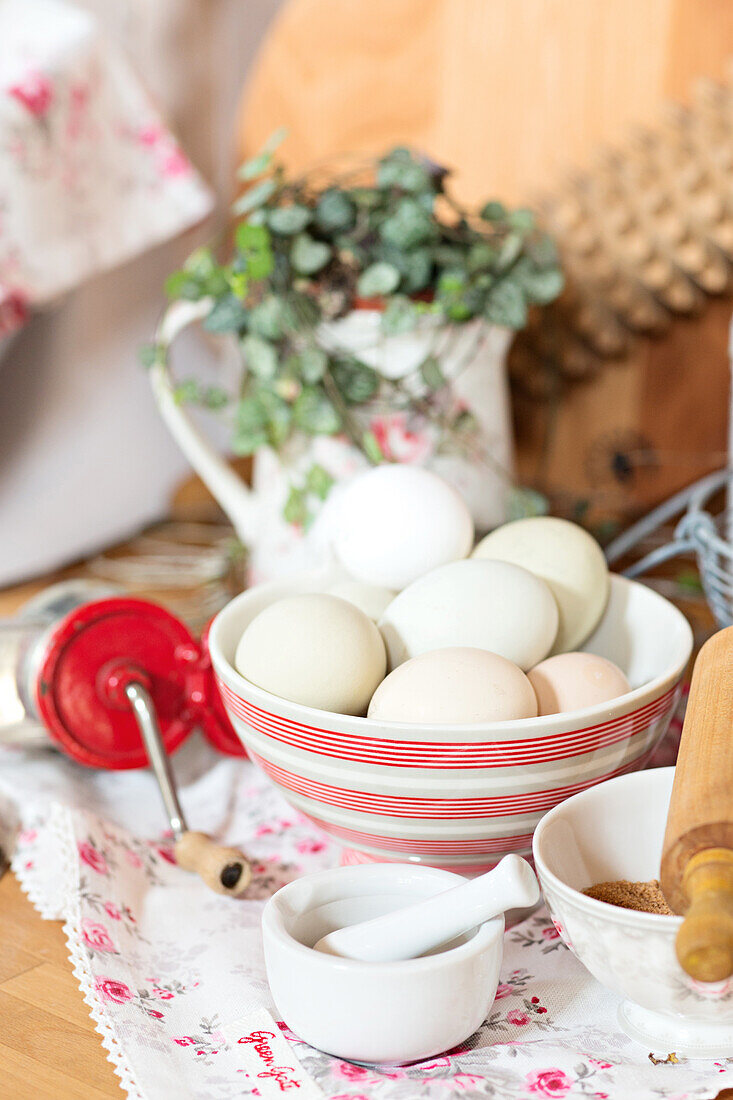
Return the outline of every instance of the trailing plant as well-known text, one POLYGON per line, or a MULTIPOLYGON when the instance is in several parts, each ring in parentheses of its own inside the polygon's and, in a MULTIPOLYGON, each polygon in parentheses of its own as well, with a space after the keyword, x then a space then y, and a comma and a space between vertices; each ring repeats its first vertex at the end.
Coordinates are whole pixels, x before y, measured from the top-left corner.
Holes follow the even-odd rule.
MULTIPOLYGON (((445 399, 451 380, 444 376, 439 340, 446 326, 462 326, 477 319, 516 330, 525 326, 529 308, 549 303, 561 292, 563 281, 553 241, 538 229, 530 209, 508 209, 494 200, 471 212, 451 197, 446 169, 406 148, 395 148, 367 167, 322 183, 315 175, 290 176, 274 156, 283 134, 278 132, 239 172, 245 189, 233 208, 237 219, 231 252, 222 263, 211 248, 197 249, 165 285, 169 299, 207 300, 211 307, 202 325, 211 333, 231 335, 241 350, 243 369, 237 393, 187 380, 178 387, 178 400, 229 411, 233 422, 233 451, 246 456, 265 446, 283 449, 295 435, 346 435, 374 464, 391 457, 359 411, 379 400, 388 408, 415 410, 438 425, 449 447, 471 448, 473 419, 445 399), (364 303, 381 309, 381 331, 385 338, 432 326, 436 337, 412 378, 389 379, 346 349, 323 340, 320 325, 337 320, 364 303)), ((295 486, 287 510, 291 519, 302 523, 306 495, 326 496, 328 475, 317 467, 304 486, 295 486)), ((144 361, 150 365, 166 355, 166 348, 153 344, 144 350, 144 361)), ((485 327, 478 325, 475 340, 480 340, 485 327)))

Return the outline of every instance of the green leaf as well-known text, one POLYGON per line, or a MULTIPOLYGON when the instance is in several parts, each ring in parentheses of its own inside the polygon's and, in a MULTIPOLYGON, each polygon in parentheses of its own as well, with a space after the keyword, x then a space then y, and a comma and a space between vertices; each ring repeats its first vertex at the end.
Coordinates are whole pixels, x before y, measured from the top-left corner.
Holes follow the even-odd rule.
POLYGON ((513 487, 507 495, 507 517, 510 521, 528 517, 546 515, 549 510, 549 502, 545 496, 537 491, 532 489, 517 487, 513 487))
POLYGON ((290 253, 290 260, 293 267, 298 273, 305 275, 312 275, 322 269, 330 259, 332 251, 330 245, 314 240, 308 233, 302 233, 295 238, 290 253))
POLYGON ((311 211, 305 206, 298 204, 287 206, 279 207, 268 212, 267 219, 268 224, 272 231, 280 235, 287 236, 295 235, 303 230, 311 219, 311 211))
POLYGON ((281 446, 289 436, 292 424, 293 416, 291 405, 274 391, 261 387, 258 391, 258 397, 265 414, 269 444, 277 449, 281 446))
POLYGON ((541 234, 531 237, 527 244, 527 253, 537 266, 542 267, 553 267, 557 265, 558 261, 558 252, 557 247, 553 239, 546 234, 541 234))
POLYGON ((556 268, 527 273, 522 279, 522 287, 530 301, 540 305, 545 305, 553 301, 562 291, 564 284, 564 277, 562 272, 556 268))
POLYGON ((184 270, 195 279, 204 280, 211 276, 217 266, 216 262, 210 248, 206 247, 201 247, 196 249, 189 255, 184 264, 184 270))
POLYGON ((238 298, 230 294, 215 302, 214 306, 203 322, 203 327, 208 331, 214 333, 223 333, 240 330, 245 327, 247 320, 247 311, 238 298))
POLYGON ((458 268, 462 267, 465 261, 465 256, 464 249, 457 245, 450 245, 442 242, 437 244, 433 251, 434 259, 436 263, 445 268, 458 268))
POLYGON ((248 294, 250 280, 244 272, 236 272, 232 271, 229 276, 228 283, 231 294, 242 303, 248 294))
POLYGON ((376 438, 373 431, 369 430, 363 433, 362 440, 362 447, 364 452, 371 463, 375 465, 381 464, 386 459, 376 438))
POLYGON ((507 270, 517 259, 520 255, 523 249, 523 241, 521 235, 512 231, 506 236, 501 245, 498 256, 497 265, 500 271, 507 270))
POLYGON ((270 246, 270 236, 268 230, 265 226, 255 225, 248 221, 244 221, 237 225, 235 232, 235 242, 238 250, 244 254, 261 251, 270 246))
POLYGON ((334 381, 343 397, 348 404, 357 405, 362 404, 375 394, 379 384, 379 377, 374 369, 356 360, 346 360, 337 362, 332 365, 331 372, 334 381))
POLYGON ((462 269, 454 269, 443 272, 440 277, 438 282, 437 291, 440 297, 448 299, 461 294, 465 289, 467 285, 467 275, 462 269))
POLYGON ((489 293, 484 311, 484 315, 489 322, 504 327, 515 329, 520 329, 526 324, 527 310, 524 294, 518 285, 507 278, 493 287, 489 293))
POLYGON ((228 404, 230 399, 228 393, 219 387, 211 386, 205 388, 201 396, 203 405, 207 408, 214 411, 222 409, 228 404))
POLYGON ((417 324, 419 313, 412 302, 405 296, 394 296, 389 301, 380 319, 380 329, 386 335, 399 335, 413 330, 417 324))
POLYGON ((318 226, 324 233, 333 234, 346 231, 354 225, 356 213, 354 204, 348 196, 338 189, 327 189, 318 200, 315 211, 315 219, 318 226))
POLYGON ((438 231, 431 215, 423 209, 419 203, 412 198, 403 198, 398 204, 393 214, 384 221, 379 229, 380 235, 385 242, 403 250, 409 250, 434 239, 438 231))
POLYGON ((452 322, 461 323, 473 316, 475 312, 468 299, 471 292, 466 272, 459 269, 452 269, 443 273, 438 281, 437 296, 445 311, 447 319, 452 322))
POLYGON ((277 186, 275 180, 268 178, 255 185, 244 193, 233 205, 233 212, 237 215, 242 215, 261 207, 275 193, 277 186))
POLYGON ((242 341, 242 349, 247 366, 251 372, 261 380, 271 380, 276 374, 278 361, 277 352, 273 345, 255 334, 249 334, 242 341))
POLYGON ((288 136, 288 129, 284 125, 275 129, 268 137, 262 150, 271 154, 275 152, 288 136))
POLYGON ((366 210, 375 209, 380 206, 383 200, 382 194, 377 188, 371 187, 356 187, 351 190, 350 195, 354 203, 359 207, 366 210))
POLYGON ((235 241, 238 251, 238 266, 243 267, 243 273, 250 279, 257 281, 264 279, 272 272, 274 264, 270 233, 267 227, 262 225, 254 225, 249 222, 243 222, 237 226, 235 234, 235 241))
POLYGON ((400 273, 394 265, 384 262, 377 262, 370 265, 360 276, 357 284, 357 288, 360 295, 366 298, 388 295, 397 287, 400 281, 400 273))
POLYGON ((279 340, 283 335, 283 300, 272 294, 267 296, 249 311, 248 328, 250 333, 268 340, 279 340))
POLYGON ((492 222, 501 221, 505 219, 507 212, 505 207, 500 201, 489 201, 480 209, 480 216, 482 220, 492 222))
POLYGON ((190 404, 200 404, 202 395, 199 383, 194 379, 187 379, 176 386, 173 393, 175 403, 179 405, 190 404))
POLYGON ((488 271, 492 270, 498 259, 498 254, 494 246, 485 241, 479 241, 474 244, 470 248, 467 256, 466 265, 469 272, 474 273, 488 271))
POLYGON ((416 159, 407 148, 396 148, 385 157, 380 160, 377 172, 377 183, 380 188, 396 187, 405 191, 417 193, 425 191, 433 191, 433 181, 427 168, 416 159))
POLYGON ((270 165, 272 158, 270 153, 262 152, 241 165, 237 172, 237 177, 242 180, 247 181, 253 180, 264 173, 270 165))
POLYGON ((409 293, 414 293, 427 287, 430 283, 433 270, 433 258, 431 248, 418 248, 403 255, 398 266, 403 278, 403 289, 409 293))
POLYGON ((233 440, 233 448, 236 454, 243 455, 252 454, 260 448, 267 445, 268 439, 266 428, 267 420, 265 411, 260 401, 255 397, 250 396, 240 400, 237 407, 233 440))
POLYGON ((318 303, 308 294, 292 291, 287 296, 284 302, 284 319, 283 323, 285 328, 296 333, 304 332, 315 328, 322 317, 318 303))
POLYGON ((293 408, 294 418, 296 425, 309 434, 333 435, 341 428, 341 420, 339 414, 325 394, 321 389, 313 387, 306 387, 295 402, 293 408))
POLYGON ((307 496, 304 489, 292 486, 285 504, 283 511, 283 516, 288 523, 299 526, 304 526, 308 523, 309 515, 307 505, 307 496))
POLYGON ((305 488, 323 502, 326 498, 334 484, 334 479, 326 469, 321 465, 316 463, 311 466, 306 476, 305 488))
POLYGON ((245 180, 251 180, 262 174, 270 166, 272 155, 287 135, 287 130, 283 126, 272 134, 258 154, 242 164, 237 172, 238 178, 245 180))
POLYGON ((166 353, 165 349, 162 345, 154 343, 148 343, 139 348, 139 358, 142 365, 146 369, 150 369, 155 366, 164 364, 166 360, 166 353))
POLYGON ((506 219, 509 226, 514 230, 520 233, 525 234, 532 231, 535 226, 535 217, 532 210, 525 208, 519 208, 509 212, 506 219))
POLYGON ((205 295, 201 282, 184 269, 173 273, 167 278, 164 285, 165 293, 169 299, 176 299, 197 300, 205 295))
POLYGON ((427 386, 432 390, 437 390, 445 386, 446 380, 437 357, 431 355, 426 358, 421 365, 420 370, 421 377, 427 386))
POLYGON ((327 355, 320 347, 311 346, 303 349, 297 356, 297 368, 301 378, 307 384, 315 384, 321 380, 325 372, 328 361, 327 355))

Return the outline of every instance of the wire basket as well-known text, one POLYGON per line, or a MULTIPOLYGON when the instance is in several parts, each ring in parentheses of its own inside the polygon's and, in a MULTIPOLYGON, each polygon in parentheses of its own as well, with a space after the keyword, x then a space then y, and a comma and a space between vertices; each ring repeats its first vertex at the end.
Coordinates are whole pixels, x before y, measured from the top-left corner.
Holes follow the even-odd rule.
POLYGON ((623 572, 626 577, 636 577, 669 560, 684 554, 695 554, 704 594, 719 627, 723 628, 733 624, 733 514, 728 506, 719 512, 708 511, 706 507, 716 494, 725 489, 727 500, 733 500, 733 469, 726 468, 706 476, 670 498, 610 543, 606 550, 607 562, 611 565, 628 554, 641 542, 679 513, 685 511, 675 528, 672 540, 652 550, 623 572))

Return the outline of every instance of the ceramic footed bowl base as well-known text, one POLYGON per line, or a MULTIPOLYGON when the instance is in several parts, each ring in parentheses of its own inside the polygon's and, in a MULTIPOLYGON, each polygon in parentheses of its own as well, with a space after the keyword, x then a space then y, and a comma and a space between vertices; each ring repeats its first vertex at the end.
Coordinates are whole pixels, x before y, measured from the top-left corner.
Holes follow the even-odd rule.
MULTIPOLYGON (((408 863, 431 867, 435 867, 468 877, 487 872, 495 867, 499 860, 493 858, 484 862, 476 864, 460 864, 440 863, 434 860, 414 859, 407 857, 392 859, 386 856, 374 854, 351 848, 345 847, 341 851, 340 866, 354 866, 362 864, 381 863, 408 863)), ((531 862, 531 858, 523 853, 521 854, 531 862)))
POLYGON ((618 1007, 618 1021, 621 1028, 630 1038, 644 1046, 654 1054, 664 1058, 672 1053, 681 1058, 733 1058, 733 1023, 714 1024, 706 1021, 697 1022, 648 1010, 628 1000, 624 1000, 618 1007))

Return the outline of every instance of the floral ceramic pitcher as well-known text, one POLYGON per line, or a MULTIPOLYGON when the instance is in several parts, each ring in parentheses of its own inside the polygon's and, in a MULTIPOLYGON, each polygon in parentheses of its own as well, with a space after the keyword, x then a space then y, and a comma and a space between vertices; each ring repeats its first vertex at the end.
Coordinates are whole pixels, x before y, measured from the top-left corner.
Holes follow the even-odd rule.
MULTIPOLYGON (((380 311, 358 308, 340 319, 321 326, 317 335, 324 348, 340 347, 375 369, 385 379, 406 379, 410 400, 406 407, 391 407, 378 395, 358 412, 364 429, 373 435, 385 460, 423 464, 451 481, 470 506, 478 533, 491 528, 505 519, 505 497, 511 478, 513 454, 505 363, 511 332, 479 321, 438 331, 429 321, 408 335, 385 336, 380 333, 380 311), (439 416, 424 413, 424 391, 417 369, 434 347, 446 382, 439 416), (455 425, 470 421, 470 432, 456 432, 455 425)), ((340 487, 369 464, 368 457, 344 436, 300 436, 278 451, 266 446, 255 454, 251 487, 247 486, 200 431, 176 396, 176 387, 166 362, 159 361, 152 367, 151 382, 159 410, 177 443, 231 521, 238 536, 250 552, 250 582, 268 580, 322 564, 329 558, 326 514, 333 514, 340 487), (325 509, 316 495, 312 498, 307 522, 288 522, 284 514, 292 487, 305 483, 311 470, 325 471, 330 489, 325 509)), ((186 325, 203 320, 212 304, 206 300, 193 303, 179 302, 169 308, 158 331, 159 343, 167 349, 186 325)))

